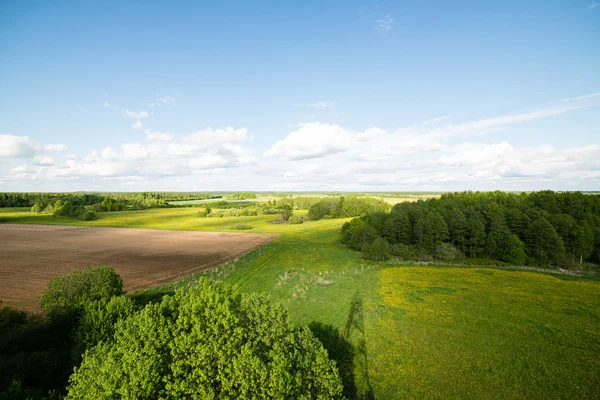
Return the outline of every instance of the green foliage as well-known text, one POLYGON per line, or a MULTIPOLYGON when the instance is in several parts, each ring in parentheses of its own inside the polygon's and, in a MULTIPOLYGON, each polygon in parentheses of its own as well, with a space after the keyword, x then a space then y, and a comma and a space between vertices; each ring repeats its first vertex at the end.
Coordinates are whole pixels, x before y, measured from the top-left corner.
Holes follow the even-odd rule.
POLYGON ((389 210, 389 204, 382 200, 367 197, 349 196, 348 197, 332 198, 326 198, 310 206, 308 215, 311 220, 319 220, 327 217, 336 218, 344 218, 365 215, 380 212, 385 212, 389 210))
POLYGON ((126 399, 157 398, 175 399, 184 398, 286 398, 303 399, 320 398, 324 399, 341 398, 342 388, 337 370, 319 341, 315 339, 308 328, 294 328, 283 308, 271 306, 265 297, 257 295, 241 295, 232 288, 212 283, 203 278, 196 288, 186 291, 180 290, 172 297, 167 296, 159 303, 151 303, 142 310, 117 325, 112 341, 102 342, 85 353, 81 366, 71 376, 67 399, 85 399, 116 398, 126 399))
POLYGON ((58 398, 55 391, 62 391, 66 385, 68 377, 72 370, 70 351, 71 342, 70 333, 72 327, 71 320, 64 318, 43 318, 38 315, 30 314, 3 306, 0 310, 0 399, 51 399, 58 398))
POLYGON ((293 216, 293 206, 289 204, 284 203, 278 205, 278 209, 280 214, 283 221, 288 221, 291 216, 293 216))
POLYGON ((416 252, 414 246, 408 245, 401 243, 397 243, 390 246, 390 251, 392 255, 397 257, 402 260, 413 260, 416 256, 416 252))
POLYGON ((112 340, 116 325, 121 320, 125 319, 133 314, 135 310, 135 306, 133 302, 129 297, 123 296, 113 296, 108 302, 104 299, 100 300, 90 300, 85 303, 76 328, 73 333, 74 343, 73 355, 77 361, 84 351, 93 347, 102 341, 106 342, 112 340))
POLYGON ((254 228, 249 224, 245 223, 238 223, 229 228, 232 230, 249 230, 254 228))
POLYGON ((43 207, 39 204, 41 203, 36 203, 32 206, 31 211, 32 212, 37 213, 41 213, 43 211, 43 207))
POLYGON ((302 224, 303 222, 303 218, 300 216, 292 216, 288 219, 288 223, 291 224, 302 224))
POLYGON ((455 246, 450 243, 439 243, 434 250, 434 257, 438 259, 443 261, 448 262, 455 260, 459 255, 459 251, 455 246))
POLYGON ((364 258, 376 261, 385 261, 389 259, 391 255, 391 249, 389 243, 384 238, 378 237, 371 243, 366 243, 362 248, 363 256, 364 258))
POLYGON ((349 239, 347 243, 352 249, 357 250, 362 250, 364 246, 371 244, 375 240, 379 237, 376 230, 372 227, 365 224, 364 226, 356 228, 356 229, 349 239))
MULTIPOLYGON (((365 224, 373 229, 376 234, 387 239, 391 245, 401 244, 414 247, 419 258, 423 259, 432 256, 441 259, 439 250, 443 244, 451 244, 467 257, 492 259, 513 265, 556 266, 583 268, 584 261, 600 261, 600 195, 584 195, 580 193, 558 193, 544 191, 540 192, 516 194, 498 192, 486 193, 472 192, 445 194, 438 199, 396 204, 390 213, 374 212, 361 217, 365 224)), ((349 224, 342 226, 342 242, 357 250, 357 245, 352 245, 354 233, 349 224)), ((362 229, 359 241, 361 245, 376 239, 373 235, 367 240, 362 229)), ((324 207, 316 203, 315 210, 319 210, 324 207)))
POLYGON ((107 302, 113 296, 122 295, 122 290, 123 282, 120 276, 110 267, 88 267, 80 270, 76 270, 71 273, 53 278, 42 293, 39 301, 42 309, 47 313, 53 315, 61 314, 70 315, 76 315, 82 310, 86 302, 95 300, 107 302))

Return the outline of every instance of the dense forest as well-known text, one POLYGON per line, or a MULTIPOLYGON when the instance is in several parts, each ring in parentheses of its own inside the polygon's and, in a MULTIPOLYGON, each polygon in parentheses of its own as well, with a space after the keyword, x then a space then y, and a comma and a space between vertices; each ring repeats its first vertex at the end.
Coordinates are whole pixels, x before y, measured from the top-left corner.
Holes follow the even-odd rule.
POLYGON ((346 223, 342 228, 342 241, 351 248, 362 251, 367 258, 384 260, 393 255, 408 259, 432 259, 453 260, 457 258, 494 260, 513 265, 550 266, 569 268, 577 268, 588 262, 600 263, 600 196, 573 192, 556 193, 551 191, 516 194, 496 191, 498 192, 471 192, 444 194, 441 198, 396 204, 389 213, 380 212, 369 214, 346 223))

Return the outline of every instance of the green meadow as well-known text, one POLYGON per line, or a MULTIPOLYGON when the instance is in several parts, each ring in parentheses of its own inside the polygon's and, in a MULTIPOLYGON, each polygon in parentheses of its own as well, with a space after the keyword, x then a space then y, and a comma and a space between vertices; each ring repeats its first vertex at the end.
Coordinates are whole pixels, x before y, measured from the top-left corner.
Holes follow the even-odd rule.
MULTIPOLYGON (((294 323, 311 325, 321 332, 336 331, 340 338, 323 335, 326 345, 336 356, 349 397, 389 399, 396 398, 486 398, 499 399, 600 398, 600 284, 597 280, 495 268, 413 265, 368 262, 339 242, 338 234, 344 220, 324 220, 295 225, 273 224, 274 214, 248 217, 197 218, 194 207, 139 211, 98 213, 99 220, 86 222, 68 218, 34 214, 26 209, 0 209, 0 222, 187 230, 228 231, 231 226, 241 222, 253 225, 251 232, 278 232, 283 234, 272 242, 235 260, 204 273, 213 279, 236 285, 244 291, 261 291, 286 307, 294 323), (343 346, 346 341, 352 343, 351 350, 343 346)), ((178 288, 193 285, 202 273, 152 289, 130 294, 141 302, 153 300, 178 288)))

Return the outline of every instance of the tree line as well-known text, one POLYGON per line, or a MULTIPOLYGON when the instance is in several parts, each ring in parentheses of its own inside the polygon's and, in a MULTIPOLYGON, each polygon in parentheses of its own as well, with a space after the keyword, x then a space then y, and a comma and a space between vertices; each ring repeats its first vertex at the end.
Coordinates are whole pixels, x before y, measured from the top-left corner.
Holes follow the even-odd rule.
POLYGON ((319 220, 325 218, 345 218, 376 213, 384 213, 390 210, 390 205, 381 199, 366 197, 351 196, 343 197, 336 198, 324 198, 310 206, 308 216, 312 220, 319 220))
POLYGON ((0 207, 32 207, 35 203, 44 204, 54 203, 58 200, 67 201, 74 205, 91 205, 99 203, 106 197, 109 197, 133 207, 137 205, 146 208, 163 207, 167 207, 169 201, 219 199, 222 197, 214 194, 187 192, 135 192, 129 193, 125 192, 105 193, 26 193, 8 192, 6 193, 0 193, 0 207))
POLYGON ((517 194, 497 191, 493 192, 469 192, 445 194, 438 199, 396 204, 389 213, 375 212, 345 223, 341 231, 342 241, 350 247, 363 252, 367 258, 386 259, 393 255, 408 259, 424 259, 433 258, 448 260, 460 258, 493 260, 514 265, 578 267, 587 262, 600 263, 600 195, 584 194, 580 192, 559 192, 545 191, 517 194))

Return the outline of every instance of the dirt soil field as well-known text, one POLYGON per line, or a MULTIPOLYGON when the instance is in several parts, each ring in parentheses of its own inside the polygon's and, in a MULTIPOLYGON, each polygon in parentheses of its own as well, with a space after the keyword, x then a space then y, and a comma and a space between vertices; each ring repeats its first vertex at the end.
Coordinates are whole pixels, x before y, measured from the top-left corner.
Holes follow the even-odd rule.
POLYGON ((161 284, 216 266, 252 250, 274 239, 277 235, 267 234, 173 231, 122 228, 76 227, 35 225, 0 225, 0 304, 30 311, 39 311, 38 300, 39 296, 51 278, 87 266, 112 266, 124 281, 124 289, 129 292, 161 284))

